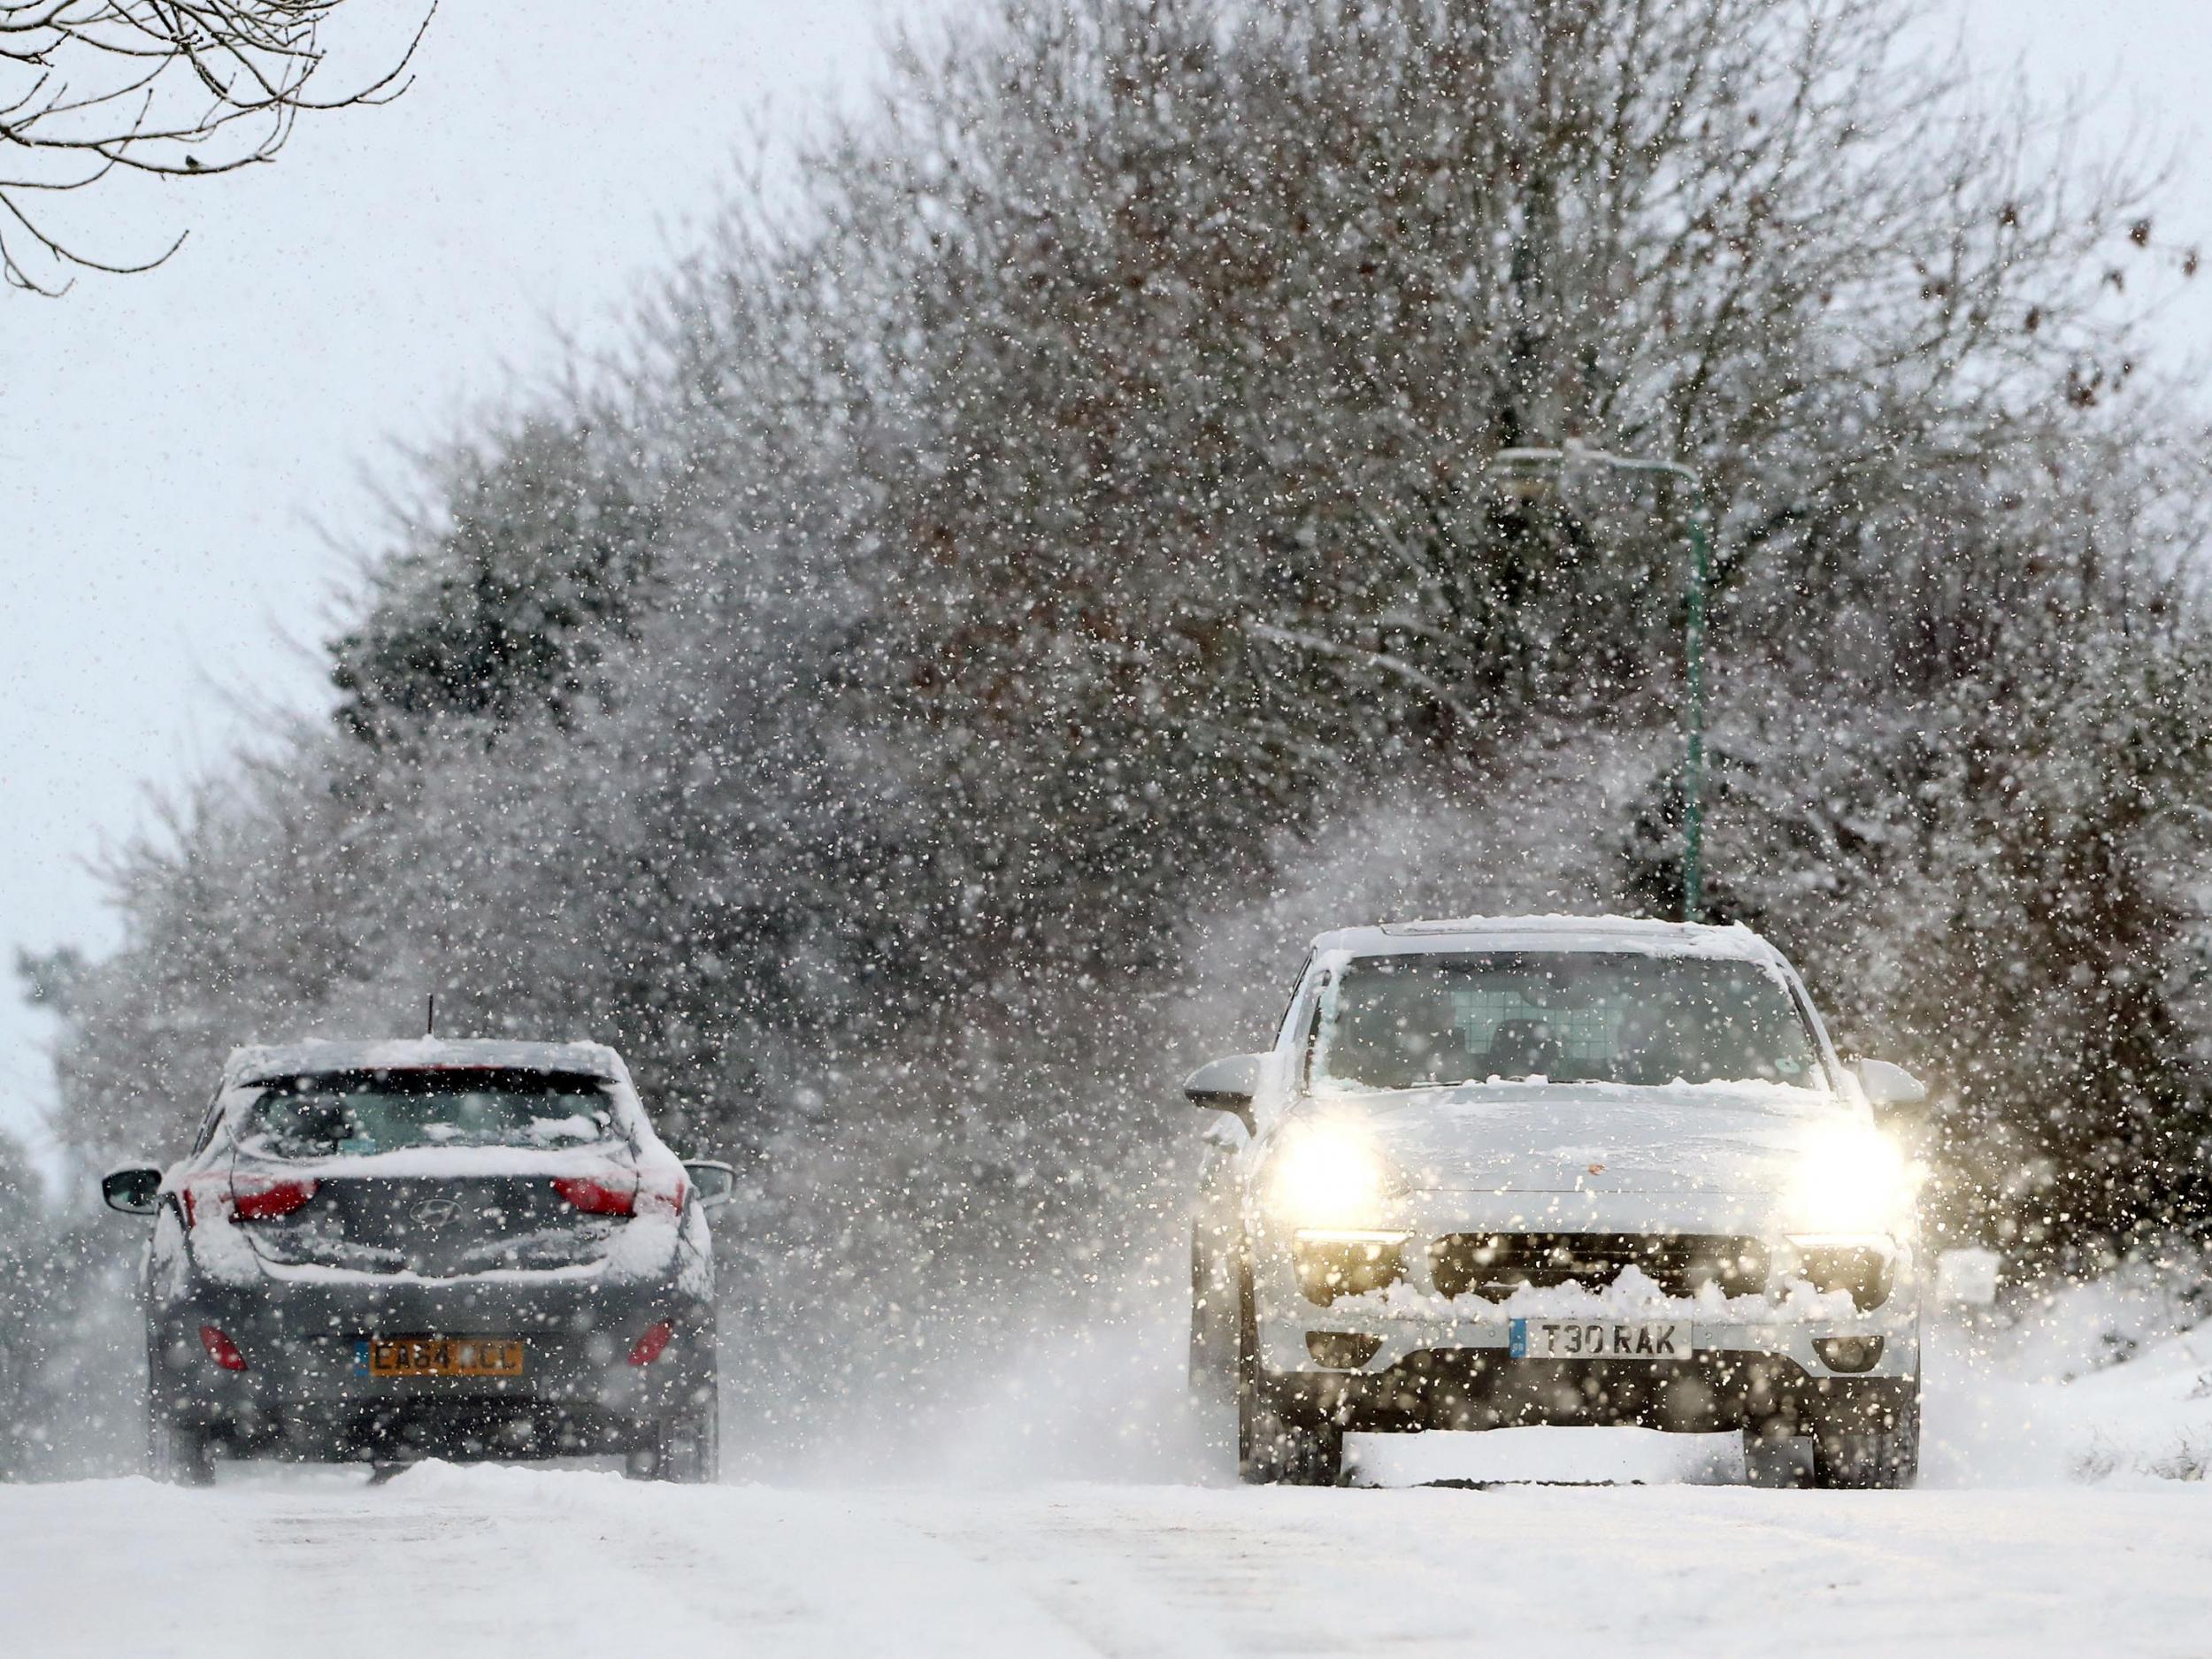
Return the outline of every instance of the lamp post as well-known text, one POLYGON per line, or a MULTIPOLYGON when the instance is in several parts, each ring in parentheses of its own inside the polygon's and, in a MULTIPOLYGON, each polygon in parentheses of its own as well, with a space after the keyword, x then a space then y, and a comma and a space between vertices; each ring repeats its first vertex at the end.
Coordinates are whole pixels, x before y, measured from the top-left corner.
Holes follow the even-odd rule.
POLYGON ((1593 466, 1617 472, 1663 476, 1685 485, 1691 499, 1687 520, 1690 550, 1686 600, 1685 810, 1682 903, 1684 921, 1698 922, 1702 910, 1702 803, 1705 761, 1705 699, 1704 640, 1711 558, 1709 514, 1703 485, 1696 473, 1682 463, 1617 455, 1570 442, 1563 448, 1512 448, 1495 452, 1490 465, 1509 480, 1559 480, 1575 466, 1593 466))

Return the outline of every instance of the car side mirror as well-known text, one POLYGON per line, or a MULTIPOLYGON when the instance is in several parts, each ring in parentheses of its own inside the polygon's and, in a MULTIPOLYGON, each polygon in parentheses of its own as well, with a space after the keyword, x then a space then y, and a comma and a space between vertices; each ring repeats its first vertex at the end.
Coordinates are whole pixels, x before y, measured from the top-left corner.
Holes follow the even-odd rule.
POLYGON ((1916 1077, 1898 1065, 1878 1059, 1862 1059, 1854 1068, 1867 1102, 1878 1117, 1898 1117, 1904 1109, 1920 1105, 1928 1099, 1928 1089, 1916 1077))
POLYGON ((111 1171, 102 1178, 101 1189, 104 1202, 113 1210, 142 1217, 151 1217, 158 1212, 163 1171, 149 1166, 124 1166, 111 1171))
POLYGON ((729 1164, 713 1160, 686 1161, 683 1166, 703 1208, 710 1212, 726 1205, 734 1195, 738 1178, 736 1170, 729 1164))
POLYGON ((1211 1061, 1191 1074, 1183 1085, 1187 1097, 1194 1107, 1235 1115, 1249 1133, 1257 1132, 1252 1107, 1267 1056, 1246 1053, 1211 1061))

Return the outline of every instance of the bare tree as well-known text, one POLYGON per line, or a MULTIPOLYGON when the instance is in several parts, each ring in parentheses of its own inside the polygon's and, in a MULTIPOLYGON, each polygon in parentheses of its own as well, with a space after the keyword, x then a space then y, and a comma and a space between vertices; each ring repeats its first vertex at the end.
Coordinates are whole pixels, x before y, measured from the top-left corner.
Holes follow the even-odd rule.
POLYGON ((826 139, 774 211, 747 192, 721 238, 656 295, 642 341, 589 397, 534 411, 440 459, 333 645, 342 724, 289 733, 210 780, 111 872, 128 942, 69 987, 57 1131, 86 1165, 189 1132, 199 1081, 242 1039, 407 1029, 430 985, 468 1029, 613 1036, 669 1115, 758 1170, 728 1328, 773 1330, 779 1376, 882 1373, 839 1320, 898 1304, 933 1356, 1025 1317, 1009 1285, 1074 1294, 1161 1217, 1147 1183, 1174 1169, 1173 1077, 1202 1020, 1179 1010, 1191 985, 1272 982, 1302 926, 1417 908, 1617 907, 1674 881, 1679 541, 1647 497, 1511 505, 1480 487, 1480 459, 1504 443, 1570 437, 1693 460, 1725 506, 1715 584, 1711 899, 1781 939, 1831 991, 1831 1009, 1946 1083, 1943 1157, 1963 1217, 2052 1259, 2179 1221, 2212 1228, 2182 1064, 2212 1040, 2212 611, 2201 591, 2208 447, 2129 322, 2159 250, 2141 191, 2065 153, 2066 124, 1978 104, 1964 78, 1921 60, 1909 0, 1000 0, 906 58, 875 114, 826 139))
POLYGON ((436 4, 431 0, 395 63, 365 84, 331 92, 322 87, 324 27, 348 0, 0 0, 0 273, 12 287, 50 295, 65 289, 73 269, 139 272, 164 262, 182 242, 181 234, 150 257, 96 257, 56 227, 39 204, 43 196, 86 190, 119 171, 197 179, 271 159, 288 140, 298 113, 380 104, 397 96, 436 4))

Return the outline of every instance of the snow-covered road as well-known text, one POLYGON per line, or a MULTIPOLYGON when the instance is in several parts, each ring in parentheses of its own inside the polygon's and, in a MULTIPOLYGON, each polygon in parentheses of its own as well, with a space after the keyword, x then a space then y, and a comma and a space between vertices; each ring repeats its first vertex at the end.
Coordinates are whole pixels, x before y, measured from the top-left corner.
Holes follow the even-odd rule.
POLYGON ((1733 1438, 1556 1430, 1355 1440, 1359 1489, 1246 1490, 1228 1481, 1227 1419, 1187 1405, 1169 1328, 1106 1329, 985 1381, 956 1408, 881 1407, 802 1453, 784 1437, 726 1425, 733 1465, 768 1481, 694 1489, 636 1484, 601 1471, 425 1465, 373 1486, 358 1470, 227 1469, 214 1491, 185 1491, 134 1479, 0 1486, 0 1659, 400 1655, 534 1659, 595 1653, 1056 1659, 1060 1655, 1464 1655, 1509 1653, 2008 1659, 2212 1654, 2212 1323, 2175 1335, 2163 1291, 2102 1286, 2061 1298, 2040 1325, 1934 1328, 1923 1488, 1897 1494, 1749 1490, 1733 1438))
POLYGON ((1819 1494, 1701 1486, 1310 1491, 1099 1486, 1008 1489, 651 1488, 606 1473, 431 1466, 373 1488, 351 1477, 280 1473, 201 1494, 127 1480, 0 1489, 0 1647, 11 1655, 516 1655, 632 1652, 813 1655, 1471 1655, 1518 1651, 1734 1655, 2205 1655, 2212 1652, 2212 1490, 2201 1486, 1819 1494))

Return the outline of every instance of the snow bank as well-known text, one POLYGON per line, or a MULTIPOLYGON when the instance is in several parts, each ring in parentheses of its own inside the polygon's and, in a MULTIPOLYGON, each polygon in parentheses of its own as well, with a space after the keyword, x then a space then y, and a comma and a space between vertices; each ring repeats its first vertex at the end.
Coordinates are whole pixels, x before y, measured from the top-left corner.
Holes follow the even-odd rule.
POLYGON ((1947 1309, 1929 1330, 1924 1486, 2016 1486, 2204 1479, 2212 1463, 2212 1289, 2193 1261, 2129 1267, 2095 1282, 2057 1291, 2004 1314, 1947 1309))

